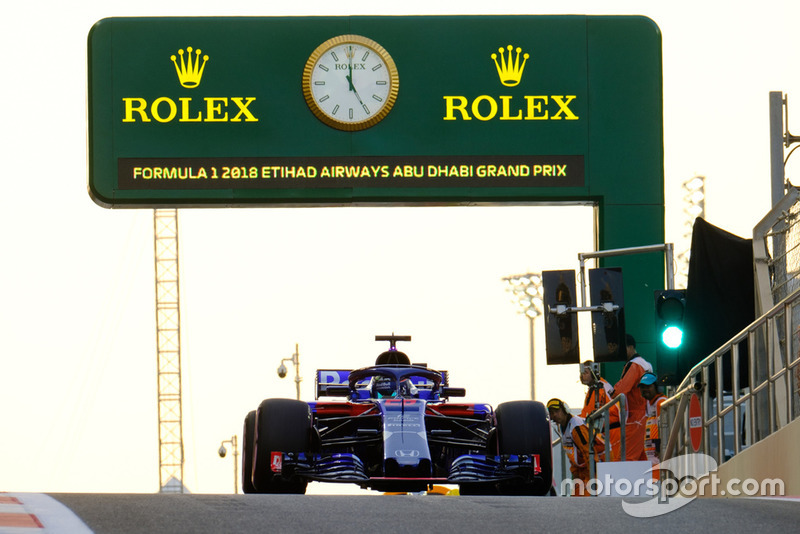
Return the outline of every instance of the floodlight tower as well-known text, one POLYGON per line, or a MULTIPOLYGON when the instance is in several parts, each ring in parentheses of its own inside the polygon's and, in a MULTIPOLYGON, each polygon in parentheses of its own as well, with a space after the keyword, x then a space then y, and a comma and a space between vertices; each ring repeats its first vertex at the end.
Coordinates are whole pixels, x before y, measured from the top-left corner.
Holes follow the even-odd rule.
POLYGON ((687 284, 691 242, 693 227, 696 218, 705 216, 705 177, 699 175, 683 182, 682 187, 684 195, 683 214, 684 213, 682 243, 682 249, 677 256, 677 274, 676 287, 682 288, 686 288, 687 284))
POLYGON ((177 209, 154 209, 154 244, 155 250, 157 366, 158 406, 159 472, 159 491, 163 493, 183 493, 183 463, 181 371, 178 225, 177 209))
POLYGON ((530 383, 531 399, 535 401, 535 373, 534 369, 535 359, 535 338, 534 334, 535 318, 541 315, 543 307, 542 280, 541 275, 537 273, 525 273, 527 274, 507 276, 502 279, 506 284, 506 290, 512 293, 514 302, 519 306, 518 312, 525 315, 529 319, 530 337, 530 383))

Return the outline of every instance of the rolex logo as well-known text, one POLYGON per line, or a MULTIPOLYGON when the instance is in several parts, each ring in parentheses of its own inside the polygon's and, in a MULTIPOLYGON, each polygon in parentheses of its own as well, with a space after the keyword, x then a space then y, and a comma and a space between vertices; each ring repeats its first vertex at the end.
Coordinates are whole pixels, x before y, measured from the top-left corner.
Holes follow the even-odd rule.
MULTIPOLYGON (((574 108, 578 106, 578 95, 573 94, 505 95, 492 95, 484 94, 470 97, 456 94, 449 94, 442 97, 444 101, 444 121, 472 120, 485 121, 497 120, 502 121, 576 121, 580 119, 574 108)), ((527 61, 531 55, 522 52, 522 48, 510 45, 498 49, 500 58, 496 53, 491 54, 501 82, 504 86, 513 87, 519 84, 527 61)))
MULTIPOLYGON (((126 96, 122 98, 123 109, 122 123, 149 123, 153 121, 160 123, 169 123, 175 121, 179 123, 259 122, 258 118, 250 106, 256 102, 256 97, 244 96, 207 96, 203 98, 180 96, 172 94, 149 99, 138 96, 126 96)), ((183 49, 178 49, 179 61, 175 54, 171 56, 181 87, 190 89, 198 87, 201 82, 205 65, 209 58, 208 54, 201 57, 201 50, 186 46, 186 58, 183 49)))
POLYGON ((513 56, 514 49, 512 45, 507 45, 508 56, 505 55, 505 50, 501 47, 499 50, 500 58, 498 63, 497 54, 493 53, 491 57, 494 61, 502 84, 509 87, 513 87, 519 84, 526 62, 529 57, 529 53, 521 54, 522 50, 519 46, 515 49, 516 57, 513 56), (522 63, 519 62, 522 55, 522 63))
POLYGON ((187 56, 184 60, 184 49, 179 49, 178 54, 180 57, 180 65, 175 55, 171 55, 171 60, 175 66, 178 78, 181 85, 186 88, 195 88, 200 84, 205 65, 209 58, 209 55, 203 55, 201 64, 201 49, 193 50, 192 46, 186 48, 187 56), (192 54, 194 50, 194 58, 192 54))

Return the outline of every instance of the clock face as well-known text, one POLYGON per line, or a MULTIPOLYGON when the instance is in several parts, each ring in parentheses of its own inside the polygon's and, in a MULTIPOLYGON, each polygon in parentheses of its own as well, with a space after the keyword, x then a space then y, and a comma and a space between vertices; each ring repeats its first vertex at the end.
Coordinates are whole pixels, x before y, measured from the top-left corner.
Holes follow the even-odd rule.
POLYGON ((396 66, 387 51, 373 40, 357 35, 341 35, 322 43, 309 57, 303 73, 303 92, 310 109, 320 120, 333 128, 350 131, 366 129, 378 123, 389 113, 397 97, 399 82, 396 66))

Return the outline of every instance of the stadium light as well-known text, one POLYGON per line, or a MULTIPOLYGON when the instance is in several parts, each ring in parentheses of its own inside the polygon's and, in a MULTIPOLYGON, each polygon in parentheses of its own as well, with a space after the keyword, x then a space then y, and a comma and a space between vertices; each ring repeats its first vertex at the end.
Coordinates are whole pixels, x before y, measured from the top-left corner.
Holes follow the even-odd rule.
POLYGON ((517 274, 501 278, 506 284, 506 290, 512 294, 512 300, 518 307, 518 313, 523 314, 528 318, 530 331, 530 370, 531 376, 530 381, 531 399, 535 399, 535 374, 534 370, 535 358, 535 337, 534 333, 535 319, 541 315, 543 310, 543 304, 542 279, 540 274, 536 273, 517 274))
POLYGON ((682 249, 677 256, 677 286, 686 288, 688 280, 688 270, 689 266, 691 241, 694 222, 698 217, 705 218, 705 183, 706 177, 697 175, 687 180, 682 183, 683 197, 684 204, 683 211, 682 235, 681 244, 682 249))

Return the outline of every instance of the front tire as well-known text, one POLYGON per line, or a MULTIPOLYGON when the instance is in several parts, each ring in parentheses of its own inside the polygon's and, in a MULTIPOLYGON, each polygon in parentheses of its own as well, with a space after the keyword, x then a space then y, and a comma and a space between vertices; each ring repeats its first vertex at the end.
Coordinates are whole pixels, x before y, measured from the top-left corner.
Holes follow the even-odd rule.
POLYGON ((243 433, 242 473, 242 489, 245 494, 258 493, 252 481, 253 469, 253 457, 255 445, 255 433, 256 411, 254 410, 247 414, 244 422, 243 433))
POLYGON ((550 428, 547 411, 542 403, 535 401, 513 401, 500 404, 496 410, 498 449, 499 455, 538 455, 541 469, 541 473, 531 480, 505 482, 499 485, 500 493, 508 495, 548 495, 552 487, 552 452, 550 428))
POLYGON ((260 493, 278 493, 305 494, 307 481, 294 477, 287 478, 285 473, 274 473, 271 466, 271 452, 290 453, 310 452, 311 448, 311 412, 307 403, 290 399, 267 399, 261 403, 256 413, 255 422, 255 446, 252 482, 256 491, 260 493))

